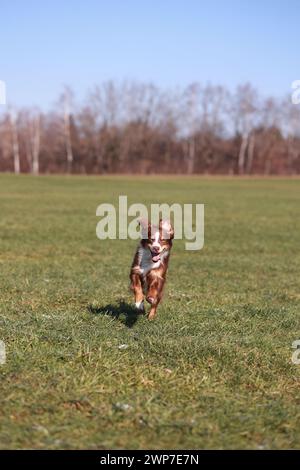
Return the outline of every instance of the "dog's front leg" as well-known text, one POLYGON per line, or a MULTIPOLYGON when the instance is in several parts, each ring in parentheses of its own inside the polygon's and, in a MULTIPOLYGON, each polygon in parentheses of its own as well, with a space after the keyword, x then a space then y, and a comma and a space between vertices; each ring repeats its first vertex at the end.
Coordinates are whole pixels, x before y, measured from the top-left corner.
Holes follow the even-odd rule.
POLYGON ((159 276, 154 275, 150 273, 147 277, 148 289, 146 300, 150 303, 151 307, 150 311, 148 315, 148 319, 151 320, 155 318, 157 312, 157 308, 162 296, 162 292, 164 283, 164 279, 163 279, 159 276))
POLYGON ((139 273, 131 272, 130 278, 131 280, 131 289, 133 290, 135 298, 135 305, 138 310, 142 312, 144 311, 144 296, 140 277, 139 273))

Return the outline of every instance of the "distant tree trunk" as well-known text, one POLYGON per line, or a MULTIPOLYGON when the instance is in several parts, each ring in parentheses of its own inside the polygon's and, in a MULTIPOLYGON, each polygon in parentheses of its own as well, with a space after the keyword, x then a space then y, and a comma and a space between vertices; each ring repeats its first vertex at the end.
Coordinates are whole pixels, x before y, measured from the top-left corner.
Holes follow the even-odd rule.
POLYGON ((71 137, 71 127, 70 106, 70 94, 69 90, 65 90, 64 97, 64 121, 65 141, 67 157, 67 167, 68 173, 71 173, 72 169, 73 161, 73 155, 71 137))
POLYGON ((34 119, 33 124, 32 145, 32 173, 38 176, 39 172, 39 164, 40 142, 40 115, 39 115, 35 118, 34 119))
POLYGON ((255 141, 255 137, 253 134, 250 136, 248 150, 247 169, 247 173, 250 174, 251 174, 253 165, 254 153, 255 141))
POLYGON ((288 172, 289 174, 293 174, 294 172, 294 161, 297 157, 297 152, 295 149, 294 145, 294 141, 293 137, 289 136, 287 138, 287 146, 288 166, 288 172))
MULTIPOLYGON (((28 164, 30 173, 31 171, 32 173, 32 155, 30 138, 26 138, 25 147, 25 151, 26 157, 28 164)), ((27 127, 27 133, 30 137, 30 129, 28 124, 27 127)))
POLYGON ((272 160, 270 155, 268 155, 268 157, 267 155, 265 159, 264 174, 266 175, 270 175, 271 172, 272 160))
POLYGON ((243 174, 244 172, 245 164, 246 152, 248 144, 248 134, 244 134, 242 138, 238 159, 238 172, 239 174, 243 174))
POLYGON ((101 151, 99 139, 99 137, 97 133, 97 131, 94 132, 96 132, 95 139, 95 147, 97 163, 97 166, 99 173, 103 173, 104 168, 103 155, 101 151))
POLYGON ((189 174, 193 174, 194 172, 195 163, 196 149, 196 145, 195 138, 193 135, 190 140, 188 146, 188 153, 187 172, 189 174))
POLYGON ((12 138, 12 149, 13 153, 14 169, 15 174, 19 174, 20 172, 20 162, 19 147, 18 134, 17 130, 16 115, 15 113, 12 109, 9 114, 12 138))
POLYGON ((35 175, 39 175, 39 165, 40 143, 40 114, 36 114, 38 115, 32 117, 28 116, 27 126, 26 141, 25 147, 26 157, 31 172, 35 175))

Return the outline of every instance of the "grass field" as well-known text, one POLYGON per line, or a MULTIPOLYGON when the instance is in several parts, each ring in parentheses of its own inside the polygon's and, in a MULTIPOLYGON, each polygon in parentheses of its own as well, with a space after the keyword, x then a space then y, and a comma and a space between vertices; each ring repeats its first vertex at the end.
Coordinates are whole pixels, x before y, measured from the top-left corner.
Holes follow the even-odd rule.
POLYGON ((300 366, 292 363, 292 342, 299 339, 300 289, 299 284, 300 180, 270 179, 127 177, 40 177, 0 175, 0 270, 1 282, 0 311, 0 337, 6 344, 7 361, 1 368, 0 448, 98 448, 259 448, 300 448, 300 366), (203 251, 185 252, 183 241, 175 241, 165 295, 154 323, 135 314, 131 307, 128 273, 136 241, 99 241, 96 237, 96 207, 103 202, 118 203, 118 194, 127 194, 130 202, 196 202, 205 204, 205 245, 203 251))

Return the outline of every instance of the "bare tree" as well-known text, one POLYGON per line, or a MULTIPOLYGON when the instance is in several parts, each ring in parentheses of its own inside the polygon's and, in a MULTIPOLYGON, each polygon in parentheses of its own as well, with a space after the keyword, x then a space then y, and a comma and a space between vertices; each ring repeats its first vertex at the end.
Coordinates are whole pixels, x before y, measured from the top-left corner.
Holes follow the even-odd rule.
POLYGON ((32 118, 31 129, 31 134, 32 156, 32 173, 36 175, 39 174, 39 164, 40 142, 40 114, 39 112, 32 118))
POLYGON ((292 175, 294 172, 294 164, 299 156, 300 152, 299 146, 300 130, 300 108, 296 105, 291 102, 290 97, 287 97, 282 104, 285 125, 284 127, 284 131, 286 135, 287 152, 288 172, 292 175))
POLYGON ((260 146, 263 150, 264 172, 267 175, 271 173, 273 164, 273 161, 276 154, 276 146, 278 149, 279 143, 279 137, 282 118, 281 107, 274 98, 270 97, 263 101, 261 109, 261 122, 260 126, 263 131, 262 136, 263 140, 260 144, 260 146))
POLYGON ((61 97, 61 101, 63 102, 64 118, 64 132, 65 144, 67 160, 67 170, 69 174, 72 171, 73 161, 74 160, 73 153, 72 145, 71 130, 71 107, 73 99, 73 93, 70 88, 66 86, 63 93, 61 97))
POLYGON ((83 104, 75 108, 73 94, 66 86, 59 99, 59 108, 42 114, 36 109, 10 110, 0 116, 0 171, 25 171, 37 174, 42 171, 53 172, 108 173, 121 172, 148 173, 228 173, 251 174, 255 173, 274 174, 300 172, 300 107, 291 103, 290 97, 283 102, 272 98, 262 100, 250 84, 239 86, 234 93, 229 93, 227 89, 217 85, 195 83, 184 89, 161 89, 150 83, 127 82, 119 83, 110 81, 99 85, 90 92, 83 104))
MULTIPOLYGON (((246 85, 239 86, 236 91, 235 98, 232 111, 234 116, 234 124, 236 128, 236 132, 241 136, 241 141, 238 156, 238 173, 242 175, 245 171, 246 160, 249 143, 250 134, 254 127, 257 116, 258 108, 258 102, 257 104, 258 96, 256 90, 249 84, 244 84, 246 85)), ((253 150, 254 142, 254 134, 253 136, 251 145, 253 150)), ((253 163, 248 164, 249 168, 253 163)), ((250 159, 254 156, 252 152, 252 157, 250 155, 250 159)))
POLYGON ((11 133, 12 145, 12 149, 14 166, 14 170, 15 174, 19 174, 20 172, 20 162, 19 143, 17 125, 17 123, 18 113, 11 107, 9 111, 9 116, 11 133))
POLYGON ((251 174, 253 165, 254 158, 255 140, 255 136, 254 132, 250 134, 249 140, 248 153, 248 157, 246 166, 246 170, 247 174, 251 174))
POLYGON ((10 165, 12 153, 12 142, 11 127, 9 113, 3 114, 3 118, 0 122, 0 165, 0 170, 6 169, 12 165, 10 165))
POLYGON ((194 173, 196 154, 196 133, 199 127, 199 97, 201 90, 199 83, 194 83, 185 90, 183 100, 184 98, 185 120, 186 131, 188 135, 187 150, 187 173, 190 174, 194 173))

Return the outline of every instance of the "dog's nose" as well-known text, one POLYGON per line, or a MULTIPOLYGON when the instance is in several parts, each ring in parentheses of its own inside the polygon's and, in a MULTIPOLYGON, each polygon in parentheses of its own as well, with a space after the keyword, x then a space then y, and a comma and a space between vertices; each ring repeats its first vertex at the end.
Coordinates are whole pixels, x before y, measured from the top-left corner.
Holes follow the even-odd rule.
POLYGON ((157 246, 152 246, 151 252, 152 251, 156 253, 158 253, 160 250, 161 249, 157 246))

